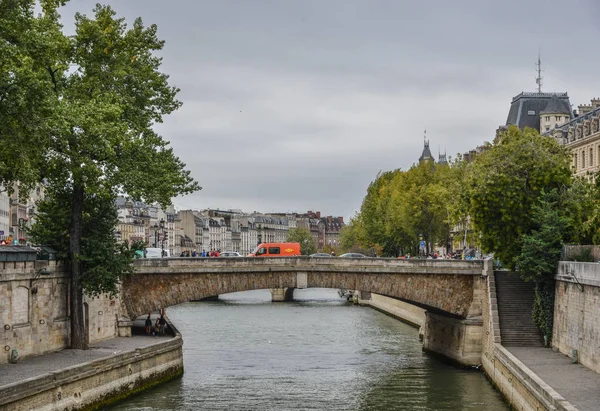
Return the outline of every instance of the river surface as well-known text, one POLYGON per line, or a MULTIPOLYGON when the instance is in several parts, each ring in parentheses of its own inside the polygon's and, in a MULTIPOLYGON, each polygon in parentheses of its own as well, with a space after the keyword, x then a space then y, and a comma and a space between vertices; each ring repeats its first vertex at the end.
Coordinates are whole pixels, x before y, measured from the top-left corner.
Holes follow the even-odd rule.
POLYGON ((182 378, 157 387, 110 408, 114 410, 379 410, 510 410, 481 372, 459 369, 443 363, 422 351, 417 329, 370 308, 353 305, 339 298, 335 290, 295 290, 293 303, 271 303, 269 290, 222 295, 219 301, 191 303, 169 308, 167 314, 184 336, 184 374, 182 378))

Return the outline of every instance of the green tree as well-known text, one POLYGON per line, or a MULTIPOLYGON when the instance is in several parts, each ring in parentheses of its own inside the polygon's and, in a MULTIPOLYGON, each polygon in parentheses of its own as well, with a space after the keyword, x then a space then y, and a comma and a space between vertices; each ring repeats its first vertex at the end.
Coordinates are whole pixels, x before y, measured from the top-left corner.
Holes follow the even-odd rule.
POLYGON ((563 241, 569 230, 569 218, 565 213, 566 209, 563 205, 563 196, 556 188, 548 193, 542 190, 538 204, 533 205, 532 214, 533 231, 523 236, 521 252, 515 259, 521 278, 535 283, 535 294, 533 314, 534 322, 546 338, 550 340, 552 333, 554 306, 555 282, 554 278, 561 255, 563 241))
POLYGON ((288 235, 288 242, 296 242, 300 243, 301 251, 301 255, 309 255, 317 252, 317 247, 316 242, 308 230, 303 228, 294 228, 289 230, 288 235))
MULTIPOLYGON (((131 263, 132 255, 127 243, 115 241, 114 233, 118 218, 114 197, 109 193, 94 194, 86 194, 82 218, 81 241, 81 252, 79 256, 81 267, 81 275, 80 280, 87 294, 93 296, 103 294, 113 295, 117 293, 117 285, 124 277, 133 271, 131 263)), ((38 203, 38 209, 35 222, 31 229, 30 234, 36 243, 47 245, 55 249, 59 259, 66 260, 69 256, 69 221, 71 214, 71 192, 68 188, 56 191, 49 192, 44 200, 38 203)))
POLYGON ((499 135, 491 148, 478 155, 467 179, 469 185, 470 213, 475 229, 481 233, 482 248, 487 252, 493 252, 507 267, 515 267, 515 259, 521 252, 523 236, 530 234, 534 226, 532 219, 532 208, 538 201, 543 190, 550 191, 555 188, 569 187, 571 183, 570 156, 564 147, 560 146, 553 138, 541 136, 536 130, 530 129, 521 130, 514 125, 499 135))
POLYGON ((168 77, 159 71, 161 59, 154 54, 163 48, 164 42, 158 39, 156 26, 145 27, 140 19, 136 19, 132 27, 128 29, 123 19, 117 19, 111 7, 98 5, 92 19, 78 13, 75 17, 75 35, 67 36, 63 33, 56 10, 61 1, 42 1, 42 14, 33 18, 34 1, 10 0, 6 2, 9 14, 0 26, 10 28, 0 32, 0 41, 13 53, 8 60, 9 74, 2 79, 9 84, 0 86, 15 91, 0 108, 0 118, 10 118, 10 110, 17 111, 27 103, 22 101, 28 93, 22 88, 34 82, 34 95, 26 98, 35 103, 29 110, 35 125, 24 125, 25 119, 18 118, 3 139, 11 139, 10 151, 4 148, 0 152, 0 182, 7 188, 17 181, 23 187, 30 187, 44 178, 52 192, 60 192, 69 197, 70 213, 67 226, 69 245, 68 259, 71 272, 71 348, 86 348, 83 317, 84 263, 83 236, 85 202, 98 195, 125 193, 133 198, 167 205, 175 195, 190 193, 200 188, 166 142, 154 130, 154 125, 181 105, 174 97, 179 90, 168 85, 168 77))

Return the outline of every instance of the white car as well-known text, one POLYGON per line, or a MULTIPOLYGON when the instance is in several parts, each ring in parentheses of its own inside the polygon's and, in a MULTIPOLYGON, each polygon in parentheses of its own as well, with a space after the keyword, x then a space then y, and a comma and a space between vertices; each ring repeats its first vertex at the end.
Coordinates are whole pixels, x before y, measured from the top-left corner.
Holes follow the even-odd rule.
POLYGON ((239 252, 229 251, 225 251, 220 253, 220 257, 242 257, 242 256, 239 252))

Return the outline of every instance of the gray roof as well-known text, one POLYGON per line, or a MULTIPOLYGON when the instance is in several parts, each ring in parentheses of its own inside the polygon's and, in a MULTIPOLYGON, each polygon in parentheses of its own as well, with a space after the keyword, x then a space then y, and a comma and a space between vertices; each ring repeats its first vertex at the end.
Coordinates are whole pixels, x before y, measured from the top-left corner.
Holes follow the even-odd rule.
POLYGON ((546 106, 540 113, 557 114, 571 114, 570 106, 568 107, 565 106, 564 102, 561 102, 555 93, 550 99, 546 106))
POLYGON ((423 151, 419 159, 419 162, 426 160, 433 160, 433 157, 429 148, 429 142, 427 141, 425 141, 423 151))
POLYGON ((523 92, 513 98, 507 119, 506 125, 516 125, 520 128, 530 127, 540 131, 540 113, 544 112, 554 97, 556 101, 552 103, 554 109, 561 110, 555 112, 569 114, 572 119, 573 117, 569 98, 567 93, 538 93, 540 92, 528 93, 523 92))

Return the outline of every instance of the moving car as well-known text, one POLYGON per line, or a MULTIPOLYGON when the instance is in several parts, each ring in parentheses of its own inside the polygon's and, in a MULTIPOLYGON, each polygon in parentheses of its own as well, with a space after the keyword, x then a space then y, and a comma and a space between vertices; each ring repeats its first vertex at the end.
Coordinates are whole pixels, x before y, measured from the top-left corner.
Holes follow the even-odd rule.
POLYGON ((339 256, 341 258, 366 258, 366 256, 362 254, 358 253, 346 253, 339 256))
POLYGON ((242 256, 239 252, 231 251, 225 251, 220 253, 220 257, 242 257, 242 256))
POLYGON ((290 242, 286 243, 262 243, 258 245, 252 253, 248 254, 248 257, 282 257, 297 256, 301 255, 300 248, 300 243, 296 242, 290 242))
POLYGON ((333 257, 329 254, 325 253, 313 253, 315 254, 311 254, 310 257, 333 257))

